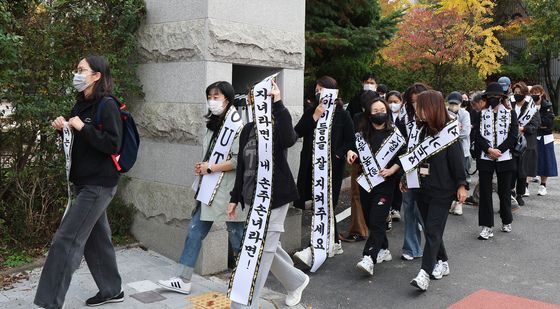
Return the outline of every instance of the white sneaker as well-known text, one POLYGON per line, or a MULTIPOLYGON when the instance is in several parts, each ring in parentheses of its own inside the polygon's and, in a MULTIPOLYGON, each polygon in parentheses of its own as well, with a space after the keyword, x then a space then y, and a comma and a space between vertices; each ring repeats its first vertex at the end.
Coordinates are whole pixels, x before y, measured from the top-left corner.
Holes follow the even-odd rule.
POLYGON ((415 287, 423 291, 427 291, 430 281, 429 275, 422 269, 421 269, 417 276, 413 279, 411 280, 410 284, 415 287))
POLYGON ((438 280, 445 276, 449 275, 450 272, 449 269, 448 261, 444 262, 441 260, 439 260, 436 264, 433 270, 432 275, 436 280, 438 280))
POLYGON ((302 285, 295 290, 291 292, 288 292, 288 296, 287 294, 285 301, 285 304, 290 307, 299 304, 299 303, 301 299, 302 293, 307 286, 309 284, 310 280, 309 276, 305 275, 305 279, 302 285))
POLYGON ((458 203, 457 201, 453 201, 449 210, 449 213, 452 214, 454 213, 457 202, 458 203))
POLYGON ((333 246, 332 255, 329 254, 329 257, 332 257, 336 255, 340 255, 343 254, 344 251, 343 251, 341 242, 335 242, 333 246))
POLYGON ((478 239, 483 240, 487 240, 492 237, 494 236, 492 228, 483 226, 481 231, 478 237, 478 239))
POLYGON ((538 190, 538 194, 539 196, 543 196, 547 195, 547 190, 546 186, 540 185, 538 190))
POLYGON ((459 202, 458 201, 455 205, 454 211, 453 214, 456 215, 462 215, 463 213, 463 204, 459 202))
POLYGON ((312 266, 312 251, 311 247, 308 247, 304 249, 295 253, 293 256, 295 258, 304 264, 310 267, 312 266))
POLYGON ((392 256, 389 250, 387 249, 380 249, 380 250, 378 253, 376 261, 378 264, 383 262, 386 261, 390 261, 392 260, 392 256))
POLYGON ((179 277, 174 277, 167 280, 160 280, 156 283, 160 286, 168 290, 169 290, 184 294, 190 294, 191 288, 191 282, 187 283, 186 283, 179 277))
POLYGON ((374 264, 371 257, 366 255, 364 255, 363 259, 359 262, 357 263, 356 268, 361 271, 370 275, 370 276, 373 275, 374 264))
POLYGON ((534 178, 533 176, 532 182, 536 183, 540 183, 541 179, 541 177, 539 176, 535 176, 534 178))
POLYGON ((401 215, 399 211, 397 210, 391 210, 390 215, 391 213, 391 219, 394 221, 400 221, 401 219, 401 215))
POLYGON ((414 258, 414 257, 408 254, 404 253, 403 253, 401 257, 402 260, 408 261, 412 261, 414 258))
POLYGON ((525 192, 522 196, 525 197, 529 197, 530 195, 529 188, 527 185, 525 192))
POLYGON ((512 232, 512 225, 510 224, 504 224, 506 225, 502 225, 501 231, 504 232, 508 233, 512 232))

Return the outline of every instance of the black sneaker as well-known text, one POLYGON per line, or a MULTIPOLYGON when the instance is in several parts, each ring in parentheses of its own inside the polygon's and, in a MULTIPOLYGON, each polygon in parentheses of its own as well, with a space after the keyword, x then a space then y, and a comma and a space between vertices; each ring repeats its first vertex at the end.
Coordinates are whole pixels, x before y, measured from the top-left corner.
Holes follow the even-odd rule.
POLYGON ((476 203, 473 196, 469 196, 465 201, 465 204, 473 205, 474 206, 478 206, 478 203, 476 203))
POLYGON ((516 200, 519 206, 525 206, 525 203, 521 195, 517 195, 516 198, 516 200))
POLYGON ((86 300, 86 305, 92 307, 96 306, 100 306, 107 303, 112 303, 123 302, 124 300, 124 291, 120 290, 122 291, 117 295, 112 297, 106 298, 102 297, 99 292, 93 297, 90 298, 86 300))

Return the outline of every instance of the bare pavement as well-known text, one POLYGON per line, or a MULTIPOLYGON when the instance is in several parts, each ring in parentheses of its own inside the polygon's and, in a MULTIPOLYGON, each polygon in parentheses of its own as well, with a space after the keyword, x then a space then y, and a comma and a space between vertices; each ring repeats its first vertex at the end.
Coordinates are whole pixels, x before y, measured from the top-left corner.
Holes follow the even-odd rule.
MULTIPOLYGON (((394 222, 392 231, 388 235, 393 260, 376 265, 372 278, 356 271, 355 266, 359 260, 364 242, 343 243, 344 253, 328 260, 317 273, 310 274, 311 282, 305 291, 299 308, 484 308, 560 308, 560 180, 551 177, 548 182, 548 196, 537 196, 537 184, 530 184, 530 197, 525 198, 526 205, 514 214, 513 233, 503 233, 499 231, 500 223, 499 215, 495 214, 496 224, 494 238, 487 241, 478 240, 477 207, 465 206, 463 216, 449 216, 444 237, 448 254, 451 274, 440 280, 432 280, 428 292, 420 292, 408 284, 420 268, 421 260, 405 261, 400 260, 403 232, 403 222, 394 222)), ((106 305, 101 308, 228 308, 226 296, 228 273, 205 277, 195 276, 192 295, 184 295, 163 291, 155 285, 156 280, 172 276, 176 266, 174 262, 154 252, 133 248, 119 250, 117 256, 126 296, 124 303, 106 305)), ((35 308, 32 303, 40 271, 39 267, 30 272, 29 279, 16 284, 12 290, 0 291, 0 308, 35 308)), ((74 276, 67 298, 66 308, 84 308, 84 301, 96 293, 96 287, 84 262, 74 276)), ((262 308, 283 308, 284 288, 270 275, 261 305, 262 308)), ((341 202, 336 211, 340 212, 349 207, 349 193, 346 189, 341 195, 341 202)), ((303 219, 304 231, 309 229, 309 210, 303 219)), ((340 231, 347 231, 349 219, 340 222, 340 231)), ((305 232, 301 244, 309 242, 309 234, 305 232)), ((560 158, 559 145, 556 145, 556 154, 560 158)), ((494 196, 494 205, 497 210, 497 196, 494 196)))

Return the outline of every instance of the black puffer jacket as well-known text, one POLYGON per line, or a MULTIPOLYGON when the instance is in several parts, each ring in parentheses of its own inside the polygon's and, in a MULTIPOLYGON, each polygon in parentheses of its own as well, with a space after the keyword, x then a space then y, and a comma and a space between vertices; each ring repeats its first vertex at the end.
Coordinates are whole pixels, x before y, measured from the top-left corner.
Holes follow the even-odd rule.
POLYGON ((106 187, 112 187, 116 185, 119 177, 119 173, 116 169, 110 155, 116 153, 120 149, 123 131, 122 122, 117 106, 112 98, 105 103, 101 117, 102 130, 95 122, 97 109, 100 100, 90 101, 92 100, 78 101, 73 107, 70 117, 78 116, 85 124, 81 131, 74 130, 74 140, 72 148, 72 161, 70 175, 70 181, 76 185, 94 185, 106 187))

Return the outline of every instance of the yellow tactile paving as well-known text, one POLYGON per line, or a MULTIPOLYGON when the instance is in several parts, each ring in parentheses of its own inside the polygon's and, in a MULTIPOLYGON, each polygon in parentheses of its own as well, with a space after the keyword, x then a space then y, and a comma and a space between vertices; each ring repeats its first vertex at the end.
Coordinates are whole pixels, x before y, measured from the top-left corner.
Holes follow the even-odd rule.
POLYGON ((218 292, 212 292, 214 291, 190 297, 187 297, 187 300, 194 304, 194 307, 188 307, 185 309, 229 309, 231 301, 227 297, 225 294, 218 292))

